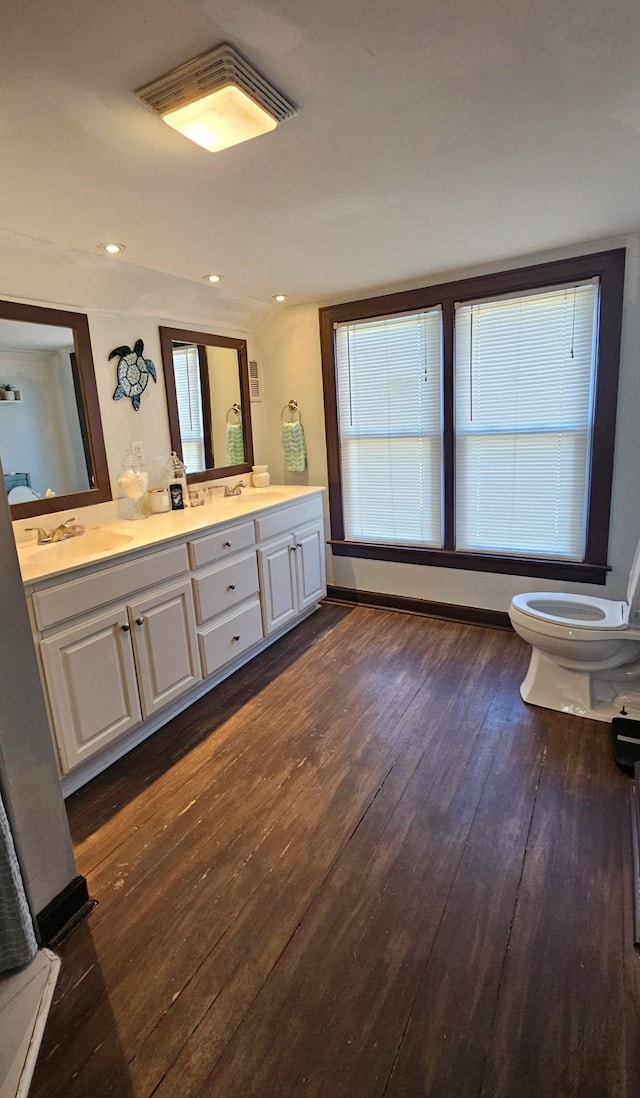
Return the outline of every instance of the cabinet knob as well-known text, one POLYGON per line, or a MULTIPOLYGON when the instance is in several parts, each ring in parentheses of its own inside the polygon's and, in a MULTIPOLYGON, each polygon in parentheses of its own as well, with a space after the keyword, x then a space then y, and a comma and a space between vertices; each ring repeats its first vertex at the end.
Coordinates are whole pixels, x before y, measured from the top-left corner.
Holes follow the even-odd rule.
POLYGON ((232 639, 234 642, 238 642, 240 639, 240 635, 234 635, 232 639))
POLYGON ((126 623, 122 624, 121 628, 123 632, 128 632, 130 629, 130 625, 129 623, 126 623))
POLYGON ((299 547, 296 545, 291 545, 293 546, 289 546, 289 550, 292 551, 297 551, 295 550, 299 547))
POLYGON ((232 591, 236 589, 236 585, 235 583, 231 583, 228 585, 228 589, 232 591))
POLYGON ((139 627, 140 626, 144 623, 144 616, 140 616, 136 619, 136 623, 139 627))
POLYGON ((232 543, 230 540, 227 540, 223 543, 224 547, 231 547, 232 543))

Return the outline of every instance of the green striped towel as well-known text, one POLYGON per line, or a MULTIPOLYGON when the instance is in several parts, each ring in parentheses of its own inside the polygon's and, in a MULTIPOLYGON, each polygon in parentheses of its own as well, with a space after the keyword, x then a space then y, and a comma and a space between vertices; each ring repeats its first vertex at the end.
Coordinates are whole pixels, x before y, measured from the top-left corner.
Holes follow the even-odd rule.
POLYGON ((301 422, 291 422, 282 424, 282 442, 285 458, 286 469, 290 472, 303 472, 306 467, 306 447, 303 427, 301 422))
POLYGON ((226 454, 225 463, 229 466, 237 465, 245 463, 245 458, 242 423, 226 425, 226 454))

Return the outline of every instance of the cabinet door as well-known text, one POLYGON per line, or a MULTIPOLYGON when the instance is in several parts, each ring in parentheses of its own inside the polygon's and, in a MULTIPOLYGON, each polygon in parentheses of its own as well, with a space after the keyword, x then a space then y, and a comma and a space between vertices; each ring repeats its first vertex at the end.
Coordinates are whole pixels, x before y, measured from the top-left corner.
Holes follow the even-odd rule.
POLYGON ((201 680, 201 674, 197 650, 193 597, 190 580, 186 579, 154 591, 128 604, 143 714, 146 718, 165 706, 201 680))
POLYGON ((324 532, 322 524, 314 524, 297 531, 295 535, 296 578, 297 582, 298 609, 302 611, 326 595, 326 587, 324 563, 324 532))
POLYGON ((129 625, 125 606, 120 606, 110 611, 93 616, 83 624, 63 631, 41 642, 40 646, 56 739, 65 773, 141 722, 141 715, 129 625))
POLYGON ((268 635, 297 615, 297 593, 295 575, 295 556, 293 539, 290 535, 259 550, 259 565, 265 634, 268 635))

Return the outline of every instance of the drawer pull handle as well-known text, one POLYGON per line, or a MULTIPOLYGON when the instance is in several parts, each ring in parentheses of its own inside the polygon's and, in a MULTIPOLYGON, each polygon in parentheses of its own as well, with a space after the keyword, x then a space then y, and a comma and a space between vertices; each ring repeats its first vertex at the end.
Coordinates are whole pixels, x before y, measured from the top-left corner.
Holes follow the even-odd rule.
POLYGON ((240 635, 234 635, 232 639, 234 642, 238 642, 240 639, 240 635))
POLYGON ((232 591, 236 589, 236 585, 235 583, 231 583, 228 585, 228 589, 232 591))
POLYGON ((144 616, 140 616, 136 619, 136 623, 139 627, 140 626, 144 623, 144 616))
POLYGON ((223 543, 224 547, 230 548, 232 544, 233 543, 229 540, 227 540, 223 543))
POLYGON ((126 633, 130 630, 130 624, 128 623, 124 623, 121 627, 122 631, 126 633))

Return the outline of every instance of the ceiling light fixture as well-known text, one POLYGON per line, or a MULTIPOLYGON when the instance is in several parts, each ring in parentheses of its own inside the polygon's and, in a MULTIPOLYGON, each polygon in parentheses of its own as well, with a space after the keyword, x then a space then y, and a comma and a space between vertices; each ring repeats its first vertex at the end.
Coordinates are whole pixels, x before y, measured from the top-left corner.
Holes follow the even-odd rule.
POLYGON ((284 302, 288 299, 288 295, 282 294, 275 294, 277 295, 273 295, 273 300, 280 303, 284 302))
POLYGON ((295 116, 297 110, 227 42, 179 67, 157 80, 138 89, 135 93, 159 114, 166 123, 209 151, 218 151, 272 130, 280 123, 295 116))
POLYGON ((204 276, 205 280, 211 283, 218 283, 223 280, 223 276, 216 274, 212 274, 210 275, 204 276))
POLYGON ((99 245, 100 248, 110 254, 117 254, 122 252, 126 249, 125 245, 119 243, 111 242, 107 242, 99 245))

